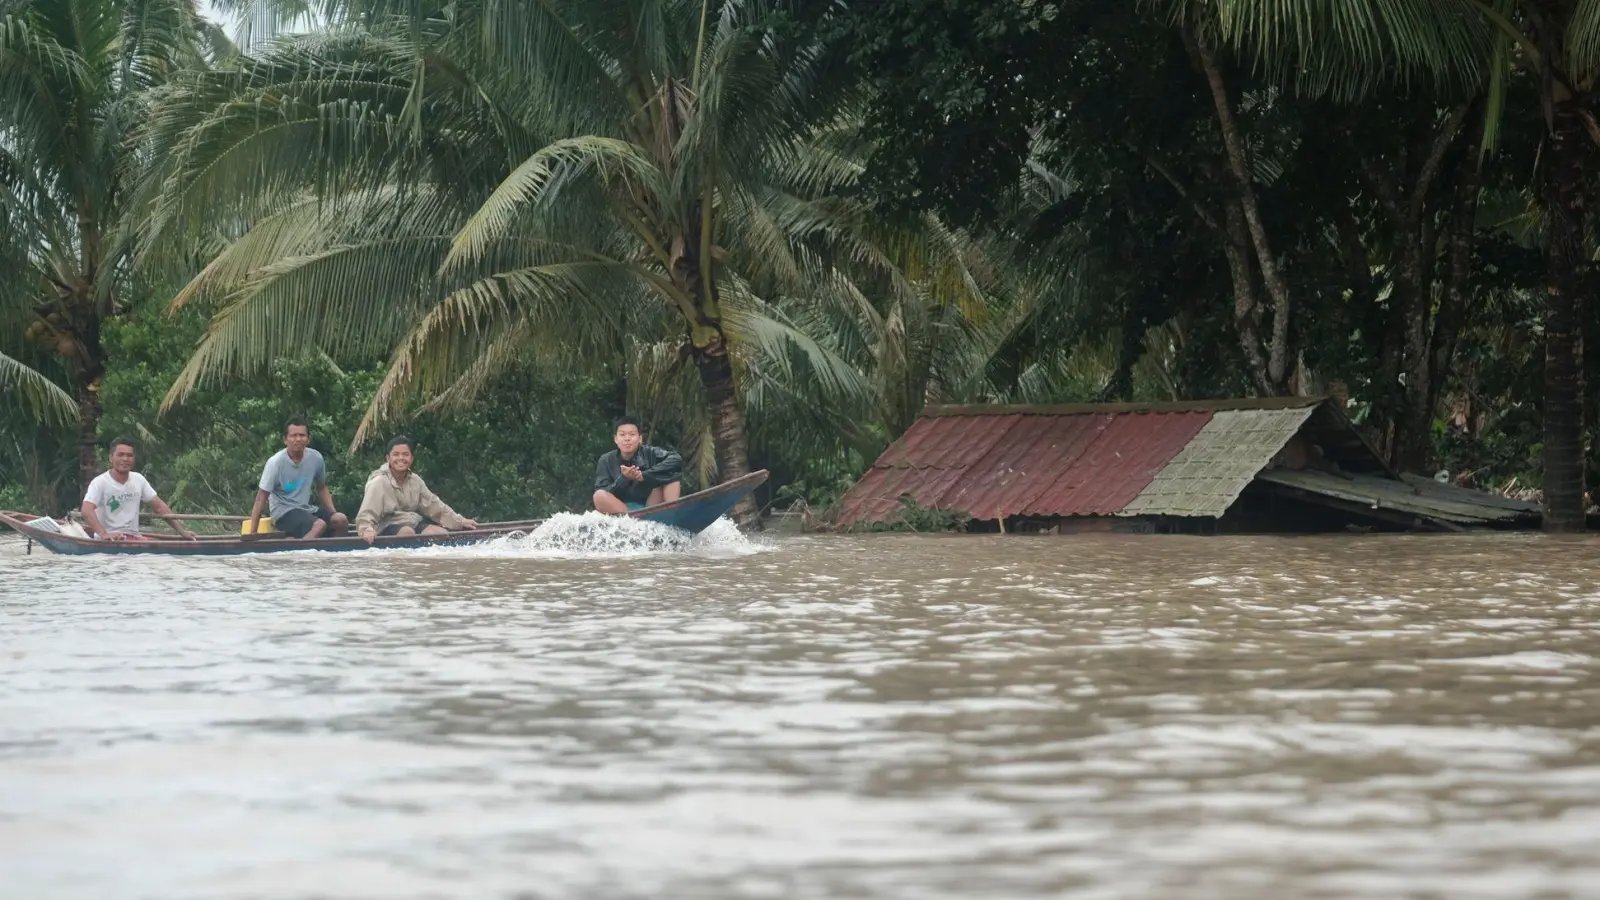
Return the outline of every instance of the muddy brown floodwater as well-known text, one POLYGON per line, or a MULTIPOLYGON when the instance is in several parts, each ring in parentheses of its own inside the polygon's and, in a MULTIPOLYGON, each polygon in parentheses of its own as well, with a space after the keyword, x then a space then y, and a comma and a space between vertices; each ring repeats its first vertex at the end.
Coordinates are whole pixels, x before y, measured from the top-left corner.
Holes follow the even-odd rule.
POLYGON ((637 533, 598 536, 592 521, 485 548, 192 560, 62 558, 0 547, 0 896, 23 898, 1001 898, 1600 897, 1600 541, 1521 536, 1278 538, 817 536, 746 539, 720 529, 688 546, 645 547, 637 533))

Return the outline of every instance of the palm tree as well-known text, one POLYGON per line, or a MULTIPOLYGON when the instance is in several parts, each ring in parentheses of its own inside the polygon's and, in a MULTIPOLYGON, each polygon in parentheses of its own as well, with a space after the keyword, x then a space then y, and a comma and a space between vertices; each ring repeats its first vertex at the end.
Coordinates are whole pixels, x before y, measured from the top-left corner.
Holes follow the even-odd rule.
MULTIPOLYGON (((0 264, 0 324, 16 329, 60 357, 70 375, 79 425, 79 469, 84 485, 96 474, 95 439, 101 412, 98 395, 106 364, 100 341, 101 321, 120 310, 136 216, 139 161, 129 138, 144 116, 151 92, 182 65, 201 62, 204 50, 218 50, 217 34, 198 18, 191 0, 0 0, 0 264)), ((24 377, 14 365, 9 367, 12 377, 24 377)))
POLYGON ((1277 0, 1172 0, 1197 9, 1215 39, 1243 49, 1306 90, 1356 99, 1383 83, 1420 75, 1484 90, 1489 111, 1484 143, 1492 144, 1505 99, 1507 77, 1519 68, 1537 80, 1547 135, 1541 163, 1541 197, 1546 218, 1544 456, 1544 526, 1549 531, 1580 531, 1585 525, 1584 456, 1584 396, 1581 330, 1584 291, 1591 271, 1584 215, 1584 186, 1594 142, 1600 143, 1593 86, 1600 73, 1600 0, 1343 0, 1314 6, 1277 0))
POLYGON ((362 440, 407 397, 469 394, 520 348, 558 345, 577 360, 616 366, 638 346, 676 331, 675 356, 698 380, 720 478, 739 477, 749 469, 739 371, 802 356, 817 399, 859 396, 868 389, 859 373, 802 332, 788 313, 798 298, 858 303, 864 273, 893 280, 894 263, 860 226, 861 207, 835 195, 860 172, 847 147, 853 84, 833 73, 818 47, 787 47, 763 30, 761 6, 745 0, 552 0, 528 4, 463 2, 393 18, 378 17, 285 42, 227 72, 198 73, 180 86, 153 118, 152 152, 169 163, 163 207, 151 223, 152 240, 198 226, 233 229, 238 237, 176 299, 220 301, 212 328, 167 400, 174 404, 206 377, 251 371, 278 355, 318 347, 346 355, 392 352, 387 376, 357 438, 362 440))

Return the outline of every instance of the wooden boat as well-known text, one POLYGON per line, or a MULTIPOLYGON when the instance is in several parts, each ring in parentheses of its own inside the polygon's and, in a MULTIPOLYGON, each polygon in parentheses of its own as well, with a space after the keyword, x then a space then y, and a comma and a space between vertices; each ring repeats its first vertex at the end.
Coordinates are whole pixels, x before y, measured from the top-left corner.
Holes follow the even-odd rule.
MULTIPOLYGON (((355 536, 301 540, 274 534, 255 536, 202 536, 190 541, 179 536, 149 535, 149 540, 120 542, 77 537, 56 531, 34 515, 0 510, 0 523, 22 533, 29 541, 29 553, 34 542, 56 554, 75 555, 79 554, 216 556, 305 550, 346 551, 465 545, 516 532, 529 532, 544 520, 484 523, 475 529, 428 535, 376 537, 371 545, 355 536)), ((665 504, 627 513, 628 517, 655 522, 696 534, 710 526, 769 477, 767 470, 761 470, 665 504)))

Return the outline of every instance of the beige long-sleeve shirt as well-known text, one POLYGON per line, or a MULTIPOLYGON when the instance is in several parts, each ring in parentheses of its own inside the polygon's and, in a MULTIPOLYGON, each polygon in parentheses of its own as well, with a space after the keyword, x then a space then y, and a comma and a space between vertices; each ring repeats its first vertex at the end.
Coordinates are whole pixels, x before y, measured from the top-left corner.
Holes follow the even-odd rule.
POLYGON ((434 494, 419 475, 412 471, 403 481, 396 481, 386 464, 373 472, 366 482, 363 500, 356 518, 357 534, 365 534, 369 529, 378 532, 391 525, 416 527, 424 516, 452 531, 465 527, 464 519, 434 494))

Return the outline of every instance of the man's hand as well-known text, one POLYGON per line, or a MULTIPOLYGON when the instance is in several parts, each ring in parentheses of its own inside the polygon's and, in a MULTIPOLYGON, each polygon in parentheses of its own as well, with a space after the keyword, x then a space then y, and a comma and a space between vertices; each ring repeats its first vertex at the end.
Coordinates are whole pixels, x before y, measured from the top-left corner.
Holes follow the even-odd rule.
POLYGON ((126 539, 126 535, 121 532, 108 532, 106 535, 106 540, 113 541, 123 541, 126 539))
POLYGON ((463 517, 461 521, 466 529, 476 529, 479 527, 479 523, 473 519, 463 517))
POLYGON ((621 474, 627 479, 631 481, 641 481, 643 477, 642 470, 636 466, 625 465, 621 467, 621 474))
POLYGON ((368 545, 372 544, 377 534, 375 529, 368 527, 364 527, 359 532, 360 536, 368 545))
POLYGON ((186 540, 190 540, 192 541, 197 539, 196 533, 186 528, 180 528, 179 532, 186 540))

